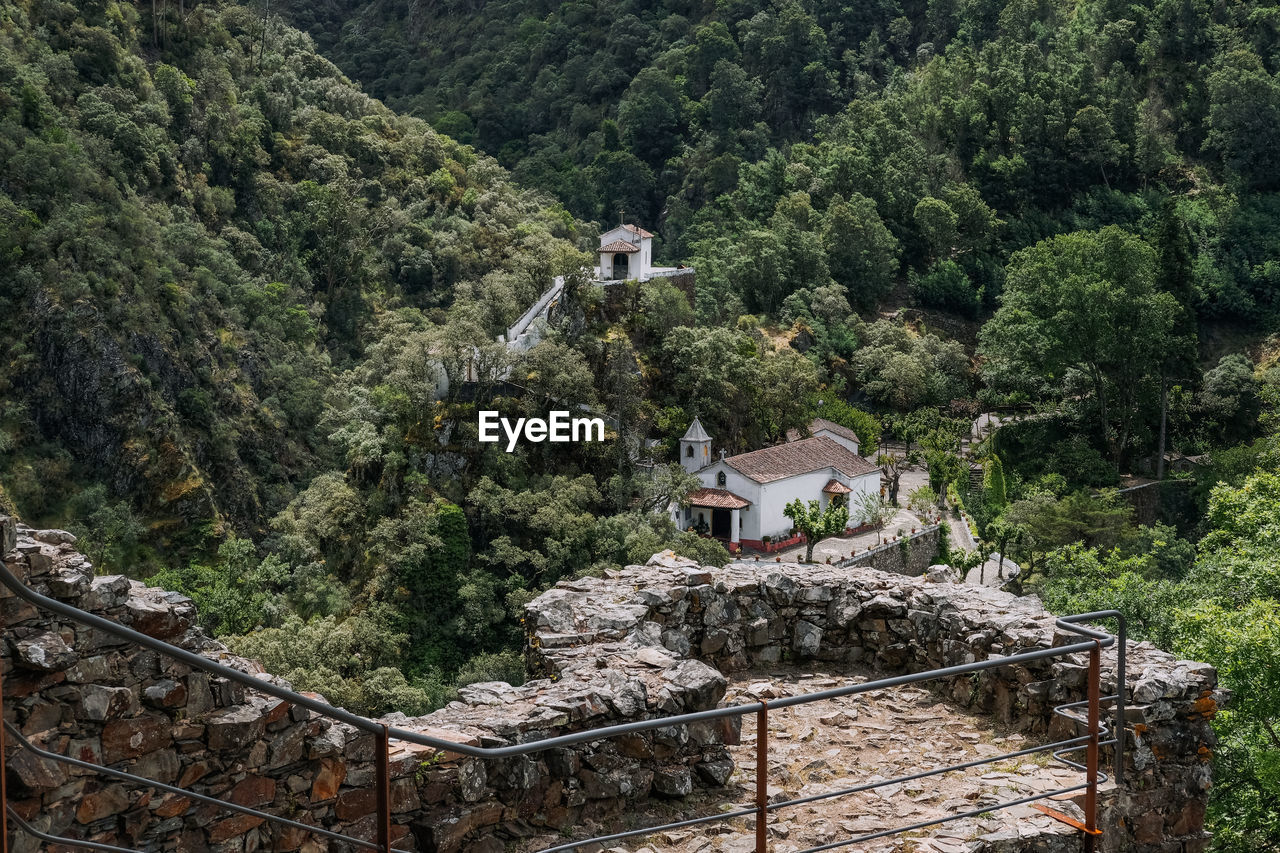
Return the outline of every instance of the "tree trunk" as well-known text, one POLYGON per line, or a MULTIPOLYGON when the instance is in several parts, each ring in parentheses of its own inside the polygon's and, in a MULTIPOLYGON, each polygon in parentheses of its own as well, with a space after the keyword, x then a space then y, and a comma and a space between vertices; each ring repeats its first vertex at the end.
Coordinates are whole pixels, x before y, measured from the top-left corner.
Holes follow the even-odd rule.
POLYGON ((1106 397, 1105 384, 1099 370, 1095 365, 1090 365, 1090 372, 1098 401, 1102 435, 1104 441, 1112 451, 1113 459, 1118 468, 1119 461, 1115 443, 1112 439, 1109 426, 1109 415, 1106 397))
POLYGON ((805 562, 808 563, 812 562, 812 557, 815 540, 806 536, 806 549, 805 562))
POLYGON ((1164 472, 1164 460, 1167 429, 1167 387, 1166 380, 1162 376, 1161 387, 1161 415, 1159 433, 1156 472, 1157 481, 1163 480, 1164 472))

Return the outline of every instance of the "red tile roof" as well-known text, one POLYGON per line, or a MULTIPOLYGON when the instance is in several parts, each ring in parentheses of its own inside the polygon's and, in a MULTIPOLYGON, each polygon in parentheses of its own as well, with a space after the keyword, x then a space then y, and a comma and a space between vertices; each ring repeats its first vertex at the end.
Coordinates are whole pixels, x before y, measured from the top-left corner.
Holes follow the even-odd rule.
POLYGON ((625 224, 623 227, 632 232, 637 234, 643 238, 653 238, 653 234, 633 224, 625 224))
POLYGON ((634 253, 639 251, 638 247, 625 241, 617 240, 599 248, 599 252, 603 253, 607 252, 612 253, 634 253))
POLYGON ((879 469, 831 438, 819 436, 799 440, 735 456, 724 460, 729 466, 756 482, 766 483, 827 468, 834 468, 847 476, 857 476, 874 472, 878 473, 879 469))
POLYGON ((750 505, 750 502, 733 493, 726 490, 710 488, 701 488, 689 494, 689 501, 692 506, 725 509, 742 509, 750 505))
POLYGON ((831 479, 822 490, 824 493, 833 494, 850 494, 853 490, 849 487, 835 479, 831 479))

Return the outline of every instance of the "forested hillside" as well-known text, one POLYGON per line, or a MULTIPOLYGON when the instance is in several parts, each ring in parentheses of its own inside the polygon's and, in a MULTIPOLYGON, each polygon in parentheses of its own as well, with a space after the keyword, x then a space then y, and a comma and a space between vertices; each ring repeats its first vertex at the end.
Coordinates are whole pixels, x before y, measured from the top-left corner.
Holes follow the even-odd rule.
MULTIPOLYGON (((1213 824, 1219 850, 1243 853, 1280 845, 1280 484, 1280 11, 1246 0, 935 0, 919 2, 521 2, 131 3, 0 0, 0 507, 36 524, 70 526, 101 571, 121 571, 196 597, 209 630, 293 681, 362 713, 417 712, 446 702, 457 683, 521 677, 521 604, 555 580, 641 560, 667 546, 710 563, 729 559, 719 542, 675 529, 668 514, 698 482, 670 463, 675 442, 697 414, 719 448, 737 452, 771 445, 819 414, 854 430, 890 482, 915 465, 929 480, 901 501, 970 525, 981 545, 1022 563, 1015 586, 1066 612, 1121 606, 1136 636, 1217 665, 1237 704, 1220 714, 1213 824), (607 298, 579 273, 618 214, 661 234, 660 258, 696 266, 696 300, 663 279, 614 286, 607 298), (477 409, 534 417, 570 401, 610 419, 603 443, 502 447, 478 442, 477 409), (497 339, 558 273, 569 279, 542 342, 524 352, 497 339), (1159 510, 1142 525, 1117 487, 1158 478, 1159 510), (980 413, 995 430, 966 442, 980 413)), ((945 548, 939 559, 970 567, 979 554, 945 548)))
POLYGON ((620 208, 661 233, 669 256, 699 263, 704 311, 731 320, 737 309, 774 312, 791 292, 833 280, 847 288, 856 306, 872 308, 902 275, 920 302, 977 314, 995 307, 1008 254, 1055 233, 1118 223, 1151 235, 1166 216, 1190 232, 1189 294, 1209 316, 1253 321, 1275 310, 1280 133, 1280 17, 1272 4, 1241 1, 1144 0, 1138 3, 899 0, 860 4, 794 0, 711 2, 429 3, 332 0, 319 4, 285 2, 291 18, 373 94, 494 155, 523 183, 553 192, 577 216, 613 222, 620 208))
POLYGON ((565 344, 549 342, 518 358, 493 339, 558 273, 581 266, 578 226, 553 200, 515 188, 495 162, 368 98, 315 51, 308 37, 233 3, 148 7, 10 2, 0 6, 0 478, 0 505, 34 523, 71 525, 101 570, 145 576, 196 595, 214 633, 228 637, 264 626, 289 647, 254 649, 297 682, 361 710, 425 708, 441 700, 445 683, 497 672, 519 679, 516 618, 523 596, 563 575, 638 559, 670 544, 716 560, 720 546, 675 532, 659 510, 682 480, 637 484, 618 441, 574 453, 506 453, 475 443, 475 401, 542 411, 550 400, 596 402, 610 372, 608 352, 591 362, 565 344), (527 397, 492 399, 498 382, 511 375, 525 383, 527 397))
POLYGON ((4 287, 0 297, 0 333, 7 348, 0 375, 6 401, 0 419, 5 481, 11 496, 35 517, 55 513, 90 470, 112 497, 139 497, 144 515, 186 539, 219 531, 185 529, 191 520, 230 521, 234 529, 255 529, 290 499, 294 487, 331 461, 318 444, 325 379, 362 358, 368 342, 362 332, 373 316, 401 307, 428 310, 450 305, 457 283, 502 274, 518 300, 540 292, 545 275, 572 250, 573 223, 546 201, 514 189, 494 163, 365 97, 313 50, 307 37, 277 26, 268 52, 251 11, 233 4, 203 4, 153 23, 130 4, 56 4, 4 5, 0 92, 4 287))

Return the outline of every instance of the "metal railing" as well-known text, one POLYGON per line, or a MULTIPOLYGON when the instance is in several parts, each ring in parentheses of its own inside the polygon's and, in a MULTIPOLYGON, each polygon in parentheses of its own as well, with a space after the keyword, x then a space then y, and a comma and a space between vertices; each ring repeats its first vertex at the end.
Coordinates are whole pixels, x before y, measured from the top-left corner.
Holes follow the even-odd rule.
MULTIPOLYGON (((382 853, 409 853, 391 846, 390 740, 397 740, 469 757, 495 759, 529 755, 551 749, 678 725, 756 715, 756 802, 730 811, 570 842, 545 849, 539 853, 558 853, 589 845, 733 819, 755 817, 756 853, 766 853, 769 815, 780 810, 1047 751, 1060 762, 1085 772, 1085 781, 1077 785, 810 848, 800 853, 816 853, 1084 790, 1084 849, 1091 852, 1097 835, 1097 788, 1108 777, 1100 771, 1100 747, 1113 744, 1115 779, 1122 779, 1125 681, 1125 621, 1119 611, 1102 611, 1057 619, 1057 627, 1084 638, 1080 642, 806 694, 615 725, 500 747, 480 747, 438 738, 372 721, 141 633, 120 624, 35 592, 0 563, 0 583, 34 606, 158 652, 183 663, 346 724, 375 737, 376 832, 371 842, 111 768, 41 749, 6 721, 0 731, 0 828, 0 849, 8 851, 8 817, 23 831, 48 843, 112 853, 140 853, 134 850, 102 843, 48 835, 21 818, 8 803, 4 770, 5 732, 20 746, 45 759, 207 803, 270 823, 382 853), (888 688, 979 673, 985 670, 1082 653, 1089 654, 1087 699, 1056 707, 1053 712, 1088 727, 1084 735, 1017 751, 823 793, 772 803, 768 801, 769 712, 888 688), (1100 696, 1102 648, 1117 647, 1117 693, 1100 696), (1116 637, 1080 623, 1114 618, 1120 626, 1116 637), (1100 705, 1107 701, 1115 702, 1114 721, 1109 733, 1102 723, 1100 705), (1086 753, 1084 764, 1066 759, 1063 754, 1084 749, 1086 753), (1083 721, 1071 711, 1081 706, 1087 709, 1083 721)), ((0 711, 3 707, 3 684, 0 678, 0 711)))

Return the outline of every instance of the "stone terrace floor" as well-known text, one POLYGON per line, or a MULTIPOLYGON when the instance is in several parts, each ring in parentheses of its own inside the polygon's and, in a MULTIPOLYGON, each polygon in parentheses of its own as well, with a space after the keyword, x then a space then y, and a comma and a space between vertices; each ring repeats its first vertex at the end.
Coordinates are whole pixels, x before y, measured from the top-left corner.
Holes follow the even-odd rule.
MULTIPOLYGON (((1018 733, 999 730, 990 718, 961 711, 923 688, 899 687, 771 712, 769 797, 776 802, 1029 748, 1035 744, 1018 733)), ((769 852, 788 853, 1082 783, 1084 775, 1055 763, 1046 752, 772 812, 769 852)), ((971 850, 1005 848, 1034 836, 1038 841, 1020 849, 1079 850, 1078 832, 1025 804, 927 829, 839 848, 862 853, 967 853, 971 850)), ((744 718, 741 746, 731 748, 737 767, 725 791, 699 790, 684 801, 649 801, 620 826, 585 826, 578 838, 732 810, 755 803, 755 717, 744 718)), ((751 853, 754 849, 754 817, 628 839, 603 848, 613 853, 751 853)), ((876 677, 871 671, 856 668, 843 676, 776 668, 763 673, 740 674, 731 682, 725 702, 749 702, 823 690, 876 677)), ((570 841, 568 837, 529 839, 518 850, 534 851, 570 841)), ((1070 801, 1048 800, 1053 809, 1082 818, 1078 805, 1070 801)), ((601 851, 598 844, 580 850, 601 851)))

